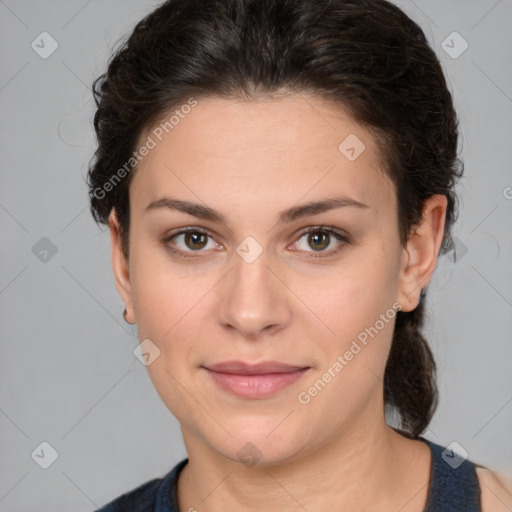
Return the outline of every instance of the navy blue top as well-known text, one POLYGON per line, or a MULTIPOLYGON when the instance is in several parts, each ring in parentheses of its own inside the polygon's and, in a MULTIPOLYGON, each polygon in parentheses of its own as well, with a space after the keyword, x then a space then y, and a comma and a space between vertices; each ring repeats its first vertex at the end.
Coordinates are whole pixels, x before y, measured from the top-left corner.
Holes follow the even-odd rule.
MULTIPOLYGON (((475 468, 481 466, 467 459, 463 461, 458 455, 444 447, 419 436, 417 439, 427 443, 431 450, 432 460, 429 488, 427 502, 424 512, 481 512, 480 489, 475 468)), ((95 512, 187 512, 179 510, 177 500, 177 484, 179 473, 188 462, 188 458, 181 461, 164 477, 151 480, 111 501, 95 512)))

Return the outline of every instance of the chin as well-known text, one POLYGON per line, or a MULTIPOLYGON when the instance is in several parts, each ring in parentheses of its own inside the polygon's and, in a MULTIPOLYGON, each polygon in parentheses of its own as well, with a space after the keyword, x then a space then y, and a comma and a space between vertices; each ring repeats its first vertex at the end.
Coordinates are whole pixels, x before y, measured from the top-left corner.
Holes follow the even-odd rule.
POLYGON ((223 442, 217 447, 217 451, 231 460, 241 462, 248 467, 253 467, 256 463, 259 467, 266 466, 273 466, 281 464, 294 458, 304 441, 304 434, 293 429, 293 424, 288 420, 282 421, 287 416, 281 414, 278 419, 274 416, 260 417, 253 415, 248 415, 232 421, 224 421, 225 428, 232 434, 233 438, 223 437, 223 442))

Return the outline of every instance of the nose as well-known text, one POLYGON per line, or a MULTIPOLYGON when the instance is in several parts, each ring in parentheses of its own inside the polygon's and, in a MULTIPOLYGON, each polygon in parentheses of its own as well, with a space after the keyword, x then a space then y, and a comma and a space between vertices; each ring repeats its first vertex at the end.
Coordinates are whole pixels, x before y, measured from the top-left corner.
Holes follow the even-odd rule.
POLYGON ((255 260, 249 263, 236 253, 233 254, 233 268, 221 282, 221 286, 218 291, 221 295, 219 300, 218 319, 221 325, 225 328, 236 331, 245 338, 255 338, 264 333, 269 334, 282 330, 290 321, 291 315, 290 302, 290 293, 283 281, 283 276, 279 276, 279 272, 269 266, 270 261, 264 250, 255 260))

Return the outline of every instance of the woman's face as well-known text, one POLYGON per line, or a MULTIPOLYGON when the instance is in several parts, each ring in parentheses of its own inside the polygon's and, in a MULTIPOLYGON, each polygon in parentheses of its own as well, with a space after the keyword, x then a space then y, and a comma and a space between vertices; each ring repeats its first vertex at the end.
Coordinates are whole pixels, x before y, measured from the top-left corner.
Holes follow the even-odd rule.
POLYGON ((193 107, 180 109, 171 129, 156 125, 139 140, 148 147, 130 186, 131 225, 129 266, 121 256, 116 221, 111 215, 113 262, 116 285, 128 309, 128 319, 137 325, 148 363, 148 372, 161 399, 180 422, 189 454, 194 450, 208 450, 234 460, 258 460, 271 464, 301 456, 341 439, 341 433, 357 432, 359 436, 383 421, 383 377, 397 309, 408 311, 415 308, 421 287, 407 264, 415 263, 399 242, 394 184, 383 174, 378 152, 372 134, 351 120, 340 107, 306 95, 297 95, 252 104, 216 98, 198 99, 193 107), (210 371, 216 364, 235 361, 247 363, 278 362, 294 368, 260 370, 258 375, 232 376, 210 371), (340 201, 331 208, 325 207, 325 201, 340 201))

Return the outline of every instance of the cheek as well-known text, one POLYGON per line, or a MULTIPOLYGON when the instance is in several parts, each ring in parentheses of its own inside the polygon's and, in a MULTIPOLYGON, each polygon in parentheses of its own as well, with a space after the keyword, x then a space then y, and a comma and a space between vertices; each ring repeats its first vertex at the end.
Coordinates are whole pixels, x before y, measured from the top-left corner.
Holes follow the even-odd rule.
POLYGON ((323 293, 317 290, 311 298, 311 309, 319 312, 318 315, 334 334, 322 328, 323 336, 319 335, 320 330, 314 335, 318 341, 315 348, 321 355, 320 363, 314 376, 301 389, 303 398, 311 402, 303 408, 308 415, 315 418, 320 430, 325 423, 332 425, 340 425, 354 417, 368 406, 379 407, 379 403, 374 400, 382 395, 376 390, 382 385, 387 360, 391 344, 396 312, 394 307, 393 283, 382 271, 377 272, 365 267, 346 275, 330 279, 328 291, 323 293))
MULTIPOLYGON (((308 286, 302 279, 299 293, 306 294, 308 306, 323 322, 313 336, 322 342, 315 347, 321 354, 321 362, 316 377, 306 384, 315 386, 316 379, 320 378, 319 389, 327 381, 326 388, 314 401, 322 409, 342 398, 345 412, 363 407, 381 383, 391 343, 396 313, 395 301, 397 285, 397 274, 394 268, 395 255, 384 252, 382 244, 376 244, 375 248, 368 247, 358 252, 357 257, 338 267, 335 271, 311 281, 308 286)), ((333 410, 327 413, 332 421, 340 421, 339 413, 333 410)), ((310 316, 312 322, 315 318, 310 316)))
POLYGON ((205 340, 204 329, 207 313, 204 308, 208 301, 200 301, 212 285, 204 279, 193 280, 173 275, 165 265, 152 264, 150 255, 141 253, 133 262, 132 290, 140 342, 148 338, 157 348, 160 354, 146 368, 155 389, 165 405, 181 423, 195 429, 206 420, 190 394, 197 397, 198 393, 194 388, 195 381, 192 373, 201 362, 204 352, 197 340, 205 340))
POLYGON ((202 339, 205 343, 205 325, 212 322, 211 298, 209 294, 215 286, 218 276, 213 273, 205 273, 195 277, 187 274, 173 272, 173 268, 165 258, 165 251, 140 250, 132 260, 132 292, 140 341, 148 338, 157 346, 163 356, 167 368, 174 373, 181 373, 185 367, 184 361, 195 366, 204 363, 200 358, 204 354, 197 345, 202 339))
POLYGON ((337 266, 327 269, 322 273, 317 272, 315 276, 298 277, 293 288, 296 293, 312 311, 330 329, 330 338, 341 340, 350 340, 366 327, 374 324, 394 303, 398 287, 398 276, 396 268, 395 255, 385 252, 380 243, 373 247, 359 248, 337 266))
POLYGON ((207 293, 208 289, 203 282, 193 282, 189 279, 182 279, 164 274, 146 272, 143 274, 139 274, 134 285, 134 304, 138 328, 140 337, 150 338, 159 346, 160 350, 168 352, 182 351, 187 348, 189 341, 197 337, 197 331, 203 323, 200 319, 205 314, 202 310, 206 302, 201 301, 201 297, 207 293), (179 344, 172 342, 179 339, 179 344))
POLYGON ((178 321, 179 317, 185 314, 187 305, 197 296, 197 290, 195 286, 190 286, 190 279, 181 274, 173 273, 168 256, 164 248, 160 247, 155 241, 147 240, 140 243, 134 242, 131 266, 131 284, 138 325, 162 334, 162 329, 169 328, 178 321))

